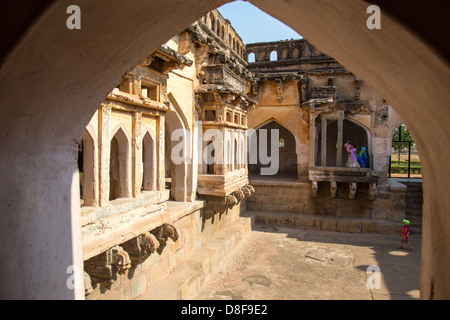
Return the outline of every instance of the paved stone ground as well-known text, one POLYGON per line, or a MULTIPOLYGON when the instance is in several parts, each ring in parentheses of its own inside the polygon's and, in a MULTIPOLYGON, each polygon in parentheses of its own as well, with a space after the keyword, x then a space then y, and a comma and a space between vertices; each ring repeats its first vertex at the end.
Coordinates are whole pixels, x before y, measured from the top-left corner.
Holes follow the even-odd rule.
POLYGON ((233 299, 250 300, 330 300, 339 299, 380 300, 419 299, 419 286, 421 235, 410 236, 414 251, 396 248, 400 245, 400 236, 369 234, 352 234, 267 226, 255 226, 251 232, 236 246, 202 288, 195 300, 229 300, 233 299), (367 278, 374 280, 376 273, 367 273, 368 266, 376 265, 380 270, 379 288, 369 290, 366 284, 367 278))

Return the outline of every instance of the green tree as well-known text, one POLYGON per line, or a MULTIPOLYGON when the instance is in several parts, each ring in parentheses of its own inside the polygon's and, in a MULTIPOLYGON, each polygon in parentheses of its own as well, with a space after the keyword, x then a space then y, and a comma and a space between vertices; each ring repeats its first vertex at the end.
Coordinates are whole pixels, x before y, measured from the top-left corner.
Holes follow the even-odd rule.
POLYGON ((406 125, 402 124, 399 127, 394 130, 392 141, 392 146, 396 152, 397 150, 398 152, 398 160, 400 164, 400 156, 402 151, 407 148, 410 147, 412 148, 414 146, 414 142, 412 138, 410 133, 407 128, 406 125), (409 141, 411 141, 411 146, 409 146, 409 141))

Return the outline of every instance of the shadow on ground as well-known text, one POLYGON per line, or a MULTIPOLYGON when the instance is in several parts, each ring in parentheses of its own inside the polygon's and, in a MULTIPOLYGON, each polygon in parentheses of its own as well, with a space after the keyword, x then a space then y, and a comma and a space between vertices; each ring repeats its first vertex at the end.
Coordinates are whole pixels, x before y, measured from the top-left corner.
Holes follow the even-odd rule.
POLYGON ((372 234, 354 234, 256 225, 250 233, 238 244, 204 285, 195 299, 210 299, 223 300, 234 299, 257 300, 334 300, 339 299, 380 300, 419 299, 419 288, 421 236, 416 234, 410 238, 414 251, 396 248, 400 245, 400 236, 372 234), (372 284, 375 288, 368 288, 367 283, 372 284))

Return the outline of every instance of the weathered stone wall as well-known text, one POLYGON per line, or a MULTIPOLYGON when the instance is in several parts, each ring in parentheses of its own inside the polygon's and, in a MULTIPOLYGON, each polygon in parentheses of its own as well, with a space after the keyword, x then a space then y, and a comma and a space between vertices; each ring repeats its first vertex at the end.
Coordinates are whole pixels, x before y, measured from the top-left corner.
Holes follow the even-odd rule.
POLYGON ((269 224, 295 226, 304 226, 326 231, 381 233, 398 233, 402 220, 405 216, 405 201, 406 185, 392 185, 379 188, 375 200, 368 200, 368 186, 359 185, 354 199, 348 199, 348 183, 337 183, 336 198, 330 198, 329 182, 319 182, 317 197, 311 197, 310 182, 299 182, 250 180, 255 189, 255 194, 248 201, 248 209, 257 212, 256 221, 262 223, 269 224))
MULTIPOLYGON (((228 208, 223 202, 223 197, 205 196, 205 201, 197 201, 190 203, 168 203, 169 214, 172 220, 171 225, 176 228, 178 235, 177 242, 169 238, 161 253, 154 252, 141 263, 133 264, 124 274, 117 274, 115 281, 108 287, 102 284, 94 284, 92 292, 85 297, 89 300, 108 299, 135 299, 144 294, 157 297, 160 293, 153 291, 158 289, 161 281, 180 263, 190 258, 195 250, 206 244, 222 230, 239 220, 240 215, 246 208, 246 200, 234 206, 228 208)), ((229 243, 230 248, 225 248, 224 253, 217 256, 214 265, 218 265, 225 255, 236 243, 229 243)))

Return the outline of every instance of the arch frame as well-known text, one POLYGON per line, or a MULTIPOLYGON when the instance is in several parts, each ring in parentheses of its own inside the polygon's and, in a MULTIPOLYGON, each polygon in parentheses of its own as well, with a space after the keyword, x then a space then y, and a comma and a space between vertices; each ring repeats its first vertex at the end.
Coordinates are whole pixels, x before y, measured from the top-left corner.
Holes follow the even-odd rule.
MULTIPOLYGON (((74 158, 76 147, 74 143, 81 135, 86 124, 110 88, 114 87, 127 69, 137 64, 146 53, 155 49, 193 20, 226 1, 171 1, 163 4, 155 0, 141 1, 131 8, 125 2, 94 3, 81 0, 80 6, 86 5, 91 9, 83 13, 83 29, 90 32, 68 32, 64 24, 66 4, 54 1, 30 14, 35 19, 18 19, 19 29, 24 32, 15 33, 4 54, 0 72, 2 116, 0 128, 4 147, 0 155, 3 163, 1 175, 4 182, 0 190, 2 209, 1 242, 12 244, 17 250, 2 250, 1 255, 8 264, 0 279, 3 286, 2 297, 83 298, 83 289, 68 290, 65 284, 67 277, 64 270, 67 265, 83 266, 80 258, 79 209, 72 205, 77 196, 78 179, 70 174, 76 170, 74 158), (22 172, 24 167, 30 167, 29 155, 42 166, 35 172, 22 172), (29 254, 36 258, 25 266, 18 264, 20 258, 29 254), (149 10, 164 22, 152 25, 152 19, 148 19, 149 10), (39 228, 43 220, 47 221, 47 230, 55 230, 49 235, 39 228), (38 256, 33 250, 37 247, 46 247, 49 253, 41 252, 38 256), (54 199, 55 194, 61 195, 60 200, 47 203, 41 199, 54 199), (55 61, 66 68, 64 74, 55 66, 55 61), (124 27, 128 30, 136 30, 131 38, 128 32, 120 32, 124 27), (27 78, 27 93, 23 89, 23 76, 27 78), (39 197, 33 196, 35 189, 42 186, 39 197), (16 282, 25 274, 30 281, 16 282), (52 43, 51 47, 39 48, 41 43, 52 43), (90 91, 90 96, 78 94, 90 91), (34 181, 26 186, 22 181, 34 181), (52 275, 46 270, 56 270, 52 275), (92 43, 105 45, 88 46, 92 43)), ((450 170, 445 170, 450 153, 445 144, 450 138, 447 125, 450 120, 448 87, 450 87, 448 53, 428 39, 420 29, 435 30, 425 23, 420 26, 408 19, 423 8, 418 0, 406 10, 387 10, 381 30, 367 30, 365 25, 367 1, 341 0, 337 11, 326 0, 293 2, 281 1, 276 7, 268 0, 251 0, 251 2, 314 41, 314 45, 337 59, 347 68, 367 81, 391 103, 410 126, 424 158, 424 219, 421 282, 421 297, 427 299, 445 299, 450 297, 450 275, 447 271, 450 260, 450 251, 439 245, 449 241, 450 237, 445 231, 450 228, 450 200, 447 195, 450 170), (433 146, 427 141, 436 141, 433 146)), ((82 282, 82 276, 77 275, 77 280, 82 282)))

